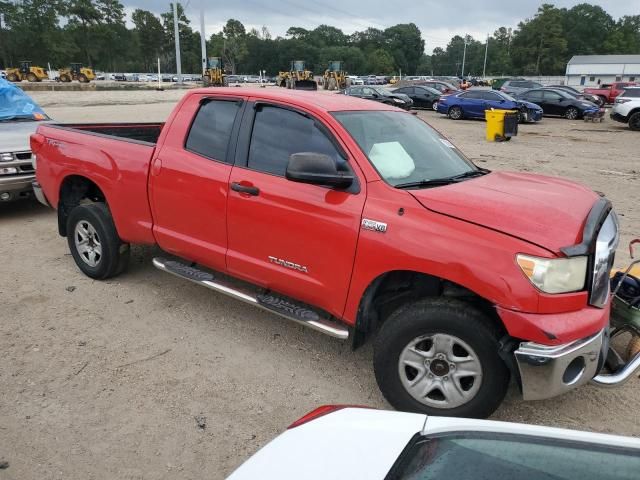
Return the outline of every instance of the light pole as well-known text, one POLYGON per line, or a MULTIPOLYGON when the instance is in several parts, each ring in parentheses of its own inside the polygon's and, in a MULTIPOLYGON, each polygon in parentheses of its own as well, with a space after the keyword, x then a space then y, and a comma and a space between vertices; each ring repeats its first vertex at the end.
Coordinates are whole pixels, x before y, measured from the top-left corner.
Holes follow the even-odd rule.
POLYGON ((464 78, 464 74, 466 55, 467 40, 467 36, 465 33, 464 42, 464 48, 463 53, 462 68, 461 77, 464 78))
POLYGON ((485 51, 484 63, 483 72, 483 79, 485 79, 486 75, 486 69, 488 50, 489 38, 489 34, 487 34, 486 46, 485 51))
POLYGON ((179 31, 178 20, 178 16, 177 1, 174 1, 173 5, 174 21, 174 30, 175 44, 176 56, 177 78, 177 83, 181 84, 182 82, 181 62, 180 49, 179 31))
POLYGON ((206 40, 205 33, 204 7, 204 0, 201 0, 200 19, 200 27, 201 45, 202 67, 202 74, 204 78, 206 72, 207 66, 206 40))

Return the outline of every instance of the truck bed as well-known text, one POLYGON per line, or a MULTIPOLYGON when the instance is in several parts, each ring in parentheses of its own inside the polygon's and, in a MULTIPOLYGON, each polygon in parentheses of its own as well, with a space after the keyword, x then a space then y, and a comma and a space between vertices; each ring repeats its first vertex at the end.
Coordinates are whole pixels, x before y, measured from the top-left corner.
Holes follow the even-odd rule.
POLYGON ((85 133, 94 135, 114 137, 122 140, 145 143, 155 145, 162 129, 164 123, 123 123, 75 124, 64 124, 57 123, 48 125, 57 128, 79 130, 85 133))

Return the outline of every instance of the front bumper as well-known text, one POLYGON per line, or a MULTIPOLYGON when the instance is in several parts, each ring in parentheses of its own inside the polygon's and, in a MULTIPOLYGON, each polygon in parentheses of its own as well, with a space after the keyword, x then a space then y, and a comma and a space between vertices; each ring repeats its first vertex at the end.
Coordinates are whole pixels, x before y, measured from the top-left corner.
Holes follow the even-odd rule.
POLYGON ((613 112, 610 114, 610 118, 615 121, 623 123, 627 123, 628 121, 628 117, 625 116, 615 112, 613 112))
POLYGON ((35 175, 11 175, 13 176, 0 177, 0 194, 8 193, 10 197, 9 199, 14 199, 30 193, 32 188, 30 183, 35 179, 35 175))
POLYGON ((47 200, 42 188, 39 183, 35 180, 33 180, 32 185, 33 191, 38 201, 45 206, 49 207, 51 206, 47 200))
POLYGON ((553 346, 544 345, 532 342, 521 343, 519 347, 514 353, 519 372, 524 400, 540 400, 560 395, 589 382, 595 377, 602 365, 602 360, 608 348, 608 331, 604 329, 589 337, 565 344, 553 346))

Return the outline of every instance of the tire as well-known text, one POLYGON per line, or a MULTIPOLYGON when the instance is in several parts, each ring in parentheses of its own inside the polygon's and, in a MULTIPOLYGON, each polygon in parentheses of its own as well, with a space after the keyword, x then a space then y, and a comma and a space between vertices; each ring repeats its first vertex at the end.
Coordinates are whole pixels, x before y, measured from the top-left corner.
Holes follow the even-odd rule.
POLYGON ((13 73, 12 73, 7 76, 7 80, 11 82, 19 82, 20 80, 20 79, 17 74, 13 73))
POLYGON ((79 269, 86 275, 92 278, 100 280, 110 278, 124 271, 128 263, 130 252, 129 245, 122 242, 118 235, 107 205, 103 203, 93 203, 76 206, 71 212, 67 220, 67 238, 70 251, 79 269), (88 239, 90 245, 85 246, 93 249, 93 255, 79 244, 84 239, 88 239))
POLYGON ((607 99, 603 96, 599 96, 600 102, 599 106, 603 106, 607 103, 607 99))
POLYGON ((81 83, 89 83, 89 81, 85 74, 80 74, 78 77, 78 81, 81 83))
POLYGON ((434 298, 407 304, 395 311, 380 328, 374 347, 374 369, 377 382, 385 398, 398 410, 445 416, 485 418, 492 414, 502 402, 507 391, 510 377, 509 370, 498 354, 498 330, 484 314, 466 303, 456 300, 441 298, 434 298), (412 381, 422 384, 427 394, 411 392, 409 386, 412 381), (469 376, 456 376, 456 369, 460 372, 462 363, 469 372, 469 376), (405 364, 413 358, 419 367, 415 368, 405 364), (413 343, 413 353, 409 350, 413 343))
POLYGON ((579 118, 580 113, 577 108, 573 107, 568 107, 566 110, 564 115, 566 119, 573 120, 575 120, 579 118))
POLYGON ((629 120, 628 124, 630 129, 634 131, 640 131, 640 112, 637 112, 632 114, 629 118, 629 120))
POLYGON ((449 109, 448 114, 449 118, 453 119, 454 120, 461 120, 463 117, 463 111, 461 107, 458 106, 454 106, 449 109))
POLYGON ((30 72, 31 73, 28 73, 26 77, 28 81, 34 83, 32 82, 37 82, 39 81, 37 77, 34 73, 30 72))
POLYGON ((438 101, 434 101, 431 106, 432 110, 437 112, 438 110, 438 101))
POLYGON ((68 75, 64 74, 60 76, 60 81, 64 83, 68 83, 71 82, 71 78, 68 75))

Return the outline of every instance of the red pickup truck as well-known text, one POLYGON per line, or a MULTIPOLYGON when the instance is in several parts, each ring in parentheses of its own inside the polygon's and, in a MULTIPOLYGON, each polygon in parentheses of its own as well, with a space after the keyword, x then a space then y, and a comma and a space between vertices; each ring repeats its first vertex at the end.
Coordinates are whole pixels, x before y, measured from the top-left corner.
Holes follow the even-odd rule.
POLYGON ((130 244, 158 244, 168 255, 152 260, 156 268, 262 308, 340 339, 350 339, 354 349, 375 335, 373 364, 376 378, 385 397, 398 409, 439 414, 482 417, 490 415, 502 402, 511 377, 516 380, 525 399, 541 399, 560 394, 595 379, 606 385, 622 381, 599 374, 608 347, 609 274, 618 240, 618 221, 609 201, 585 187, 566 180, 530 174, 493 172, 477 167, 444 137, 416 116, 393 107, 347 96, 308 92, 220 88, 194 90, 187 93, 164 124, 42 124, 30 140, 37 165, 34 187, 39 201, 57 208, 59 233, 66 238, 76 264, 88 276, 101 280, 121 273, 127 264, 130 244))
POLYGON ((585 88, 584 91, 585 94, 596 95, 601 99, 603 105, 606 103, 610 104, 614 103, 616 98, 623 92, 626 87, 636 85, 636 83, 630 82, 619 82, 611 84, 604 84, 597 88, 585 88))

